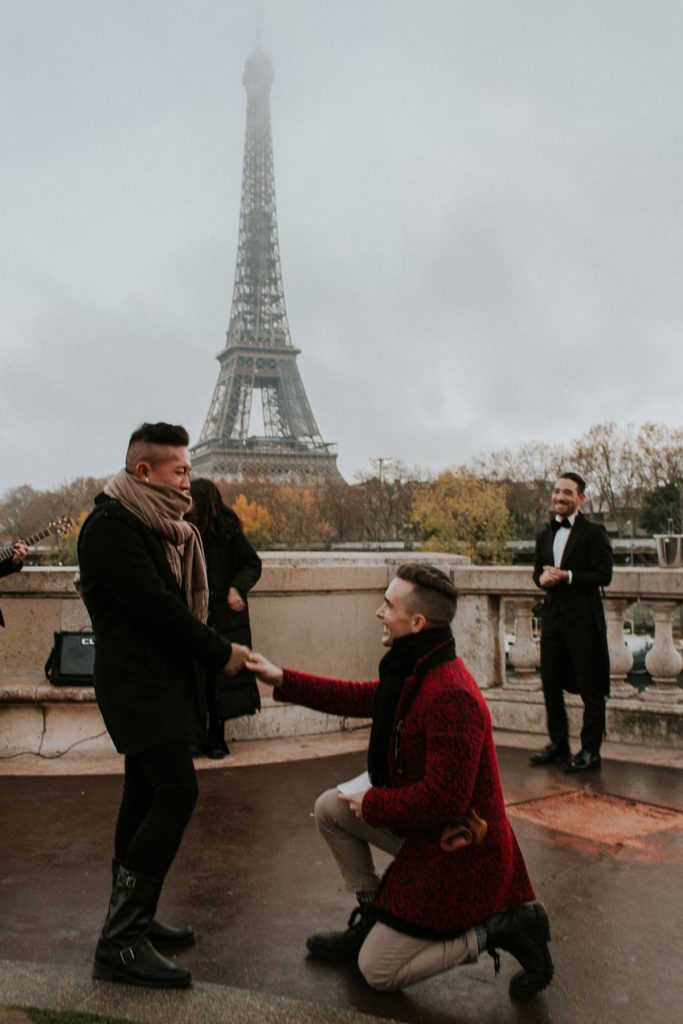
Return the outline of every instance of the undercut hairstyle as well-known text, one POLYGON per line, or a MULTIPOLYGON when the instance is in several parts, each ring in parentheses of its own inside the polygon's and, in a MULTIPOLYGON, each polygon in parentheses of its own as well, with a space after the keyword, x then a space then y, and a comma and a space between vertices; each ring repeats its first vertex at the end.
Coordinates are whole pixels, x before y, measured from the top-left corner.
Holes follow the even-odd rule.
POLYGON ((156 423, 144 423, 133 432, 130 438, 126 456, 126 469, 132 473, 139 461, 145 461, 154 466, 163 461, 169 455, 164 449, 171 447, 188 447, 190 438, 187 431, 182 425, 174 425, 163 422, 156 423))
POLYGON ((414 590, 408 601, 410 612, 423 614, 429 626, 446 625, 451 623, 455 615, 457 600, 457 590, 446 573, 429 563, 413 562, 400 565, 396 573, 397 577, 413 584, 414 590))
POLYGON ((585 494, 586 482, 578 473, 571 471, 560 473, 558 479, 569 479, 576 483, 578 488, 579 494, 585 494))

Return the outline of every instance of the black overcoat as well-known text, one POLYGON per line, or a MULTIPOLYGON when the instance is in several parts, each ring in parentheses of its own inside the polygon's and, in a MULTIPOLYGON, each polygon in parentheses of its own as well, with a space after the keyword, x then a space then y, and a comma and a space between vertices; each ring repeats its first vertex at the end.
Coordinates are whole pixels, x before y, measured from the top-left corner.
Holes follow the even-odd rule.
POLYGON ((260 578, 262 570, 262 561, 243 533, 237 520, 226 515, 222 518, 220 530, 204 541, 209 587, 209 624, 229 640, 247 645, 251 645, 251 636, 247 595, 260 578), (234 612, 227 605, 227 595, 230 587, 236 587, 245 602, 245 608, 240 612, 234 612))
MULTIPOLYGON (((0 577, 3 577, 19 571, 23 568, 23 561, 19 563, 14 563, 11 556, 10 557, 1 562, 0 563, 0 577)), ((4 618, 0 609, 0 627, 4 626, 4 618)))
POLYGON ((118 751, 133 754, 167 742, 195 742, 199 728, 196 662, 210 672, 218 672, 230 658, 231 644, 191 614, 168 562, 161 537, 115 500, 101 494, 96 500, 96 507, 82 526, 78 544, 81 594, 89 613, 96 639, 94 679, 96 696, 106 726, 118 751))
MULTIPOLYGON (((225 513, 222 517, 220 529, 204 540, 209 584, 209 624, 231 642, 251 646, 251 631, 247 598, 249 592, 261 576, 262 561, 245 536, 237 519, 225 513), (239 612, 232 611, 226 603, 229 587, 236 587, 245 602, 245 608, 239 612)), ((260 708, 259 691, 253 674, 243 669, 232 679, 219 674, 211 677, 216 691, 220 717, 225 720, 254 712, 260 708)))
MULTIPOLYGON (((579 645, 585 641, 588 630, 596 630, 600 636, 604 658, 599 675, 601 690, 608 695, 610 686, 609 663, 605 618, 600 590, 612 581, 612 548, 604 526, 590 521, 579 513, 570 532, 559 568, 572 571, 572 584, 562 582, 546 590, 541 618, 541 644, 544 631, 562 626, 569 643, 579 645)), ((533 580, 539 588, 543 565, 554 565, 553 547, 554 530, 549 523, 537 534, 533 580)))

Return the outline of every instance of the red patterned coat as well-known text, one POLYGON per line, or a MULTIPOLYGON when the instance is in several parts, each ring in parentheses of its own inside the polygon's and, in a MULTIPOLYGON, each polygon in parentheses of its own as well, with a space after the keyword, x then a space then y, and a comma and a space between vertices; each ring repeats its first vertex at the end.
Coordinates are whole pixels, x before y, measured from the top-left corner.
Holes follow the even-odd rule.
MULTIPOLYGON (((373 787, 366 793, 362 807, 363 819, 374 826, 392 829, 404 834, 403 847, 384 875, 376 903, 379 920, 401 931, 424 937, 447 938, 508 907, 535 899, 521 853, 505 811, 488 707, 476 683, 459 658, 430 669, 423 677, 409 676, 404 685, 393 726, 390 748, 390 787, 373 787), (461 817, 471 806, 489 823, 484 842, 448 854, 439 845, 443 826, 461 817)), ((302 704, 320 711, 352 717, 371 717, 377 681, 356 682, 327 679, 285 670, 282 686, 275 691, 276 699, 302 704)))

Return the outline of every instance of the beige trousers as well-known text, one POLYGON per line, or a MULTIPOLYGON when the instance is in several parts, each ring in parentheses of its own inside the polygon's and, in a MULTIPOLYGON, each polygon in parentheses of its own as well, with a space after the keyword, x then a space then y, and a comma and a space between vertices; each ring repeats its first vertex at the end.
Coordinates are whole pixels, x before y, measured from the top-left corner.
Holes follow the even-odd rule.
MULTIPOLYGON (((358 965, 369 985, 380 990, 391 991, 403 988, 460 964, 478 961, 478 946, 475 930, 471 928, 452 939, 443 941, 417 938, 400 932, 382 923, 375 923, 359 952, 358 965)), ((339 799, 335 788, 321 794, 315 805, 316 824, 336 860, 347 889, 352 892, 374 891, 381 880, 374 866, 371 845, 395 856, 402 845, 402 839, 391 830, 372 827, 354 815, 346 802, 339 799)))

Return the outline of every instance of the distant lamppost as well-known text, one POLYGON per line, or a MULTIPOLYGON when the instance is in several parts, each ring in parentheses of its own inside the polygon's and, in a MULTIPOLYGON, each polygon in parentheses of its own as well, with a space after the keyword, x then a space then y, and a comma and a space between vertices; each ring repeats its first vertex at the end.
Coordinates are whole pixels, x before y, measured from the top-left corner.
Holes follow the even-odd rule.
POLYGON ((378 465, 378 475, 379 483, 382 484, 383 482, 383 469, 386 464, 388 466, 393 465, 394 461, 395 461, 393 457, 379 457, 371 461, 378 465))
POLYGON ((376 541, 378 545, 384 537, 385 532, 380 523, 380 518, 384 518, 384 497, 385 493, 383 488, 384 482, 384 467, 393 465, 395 461, 393 457, 379 457, 371 460, 377 466, 378 472, 378 479, 379 485, 377 498, 378 502, 376 526, 376 541))

